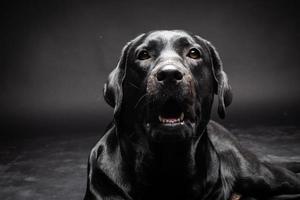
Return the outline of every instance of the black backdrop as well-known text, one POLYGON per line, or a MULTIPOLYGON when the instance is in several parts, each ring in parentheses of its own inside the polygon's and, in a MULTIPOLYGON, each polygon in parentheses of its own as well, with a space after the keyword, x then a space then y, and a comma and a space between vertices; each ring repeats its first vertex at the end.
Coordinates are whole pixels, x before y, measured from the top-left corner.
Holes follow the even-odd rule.
MULTIPOLYGON (((1 1, 1 44, 0 99, 1 119, 2 135, 15 137, 15 135, 44 134, 63 131, 67 133, 100 131, 111 118, 112 110, 102 99, 102 87, 108 74, 116 64, 122 47, 126 42, 140 33, 155 29, 184 29, 198 34, 211 41, 217 48, 224 63, 224 67, 234 91, 234 100, 224 124, 264 124, 269 123, 298 125, 300 94, 300 67, 298 63, 299 53, 299 4, 296 0, 284 1, 177 1, 113 1, 1 1)), ((218 119, 214 113, 213 118, 218 119)))

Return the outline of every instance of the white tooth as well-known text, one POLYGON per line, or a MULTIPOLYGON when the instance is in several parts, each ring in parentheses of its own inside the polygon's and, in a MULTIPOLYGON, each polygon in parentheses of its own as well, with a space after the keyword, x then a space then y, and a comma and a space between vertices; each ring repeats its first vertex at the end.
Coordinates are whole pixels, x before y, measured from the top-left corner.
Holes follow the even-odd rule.
POLYGON ((180 118, 181 122, 184 118, 184 113, 182 111, 180 118))
POLYGON ((161 116, 159 114, 159 118, 158 116, 160 122, 164 121, 163 120, 161 116))

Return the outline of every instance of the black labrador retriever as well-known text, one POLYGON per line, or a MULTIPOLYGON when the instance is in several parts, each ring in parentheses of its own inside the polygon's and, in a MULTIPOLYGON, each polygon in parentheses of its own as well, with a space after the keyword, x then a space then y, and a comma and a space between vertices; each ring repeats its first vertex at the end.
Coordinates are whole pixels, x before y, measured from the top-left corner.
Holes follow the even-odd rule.
POLYGON ((88 164, 88 179, 85 200, 179 200, 225 200, 254 199, 258 200, 273 199, 300 199, 300 179, 296 174, 286 169, 260 162, 255 155, 244 149, 228 131, 220 125, 210 120, 211 109, 215 93, 218 97, 218 113, 221 118, 225 118, 225 108, 232 102, 232 93, 218 53, 211 43, 198 36, 182 31, 155 31, 138 36, 124 47, 118 65, 110 74, 107 82, 104 86, 104 95, 106 102, 114 108, 114 119, 105 134, 91 151, 88 164))

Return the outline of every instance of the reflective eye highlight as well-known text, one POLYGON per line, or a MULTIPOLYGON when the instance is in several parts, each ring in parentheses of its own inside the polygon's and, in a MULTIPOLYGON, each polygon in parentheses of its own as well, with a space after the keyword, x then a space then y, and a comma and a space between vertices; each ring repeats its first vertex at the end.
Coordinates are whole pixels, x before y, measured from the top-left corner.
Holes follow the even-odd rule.
POLYGON ((200 54, 199 50, 195 48, 194 48, 190 49, 190 50, 187 55, 189 57, 193 59, 199 59, 201 57, 200 54))
POLYGON ((142 60, 146 60, 150 58, 151 57, 149 53, 147 52, 149 51, 143 50, 138 53, 137 59, 142 60))

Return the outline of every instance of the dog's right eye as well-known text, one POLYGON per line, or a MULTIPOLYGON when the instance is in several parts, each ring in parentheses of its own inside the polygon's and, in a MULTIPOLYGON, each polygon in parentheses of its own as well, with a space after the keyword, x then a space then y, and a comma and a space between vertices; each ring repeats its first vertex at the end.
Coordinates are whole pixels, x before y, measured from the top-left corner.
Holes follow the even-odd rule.
POLYGON ((190 50, 187 55, 189 57, 193 59, 199 59, 201 56, 199 50, 195 48, 194 48, 190 49, 190 50))
POLYGON ((149 51, 143 50, 139 52, 137 58, 140 60, 145 60, 150 58, 151 57, 148 52, 149 51))

